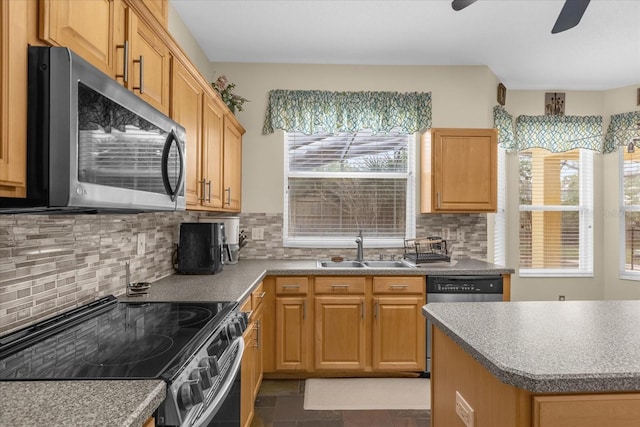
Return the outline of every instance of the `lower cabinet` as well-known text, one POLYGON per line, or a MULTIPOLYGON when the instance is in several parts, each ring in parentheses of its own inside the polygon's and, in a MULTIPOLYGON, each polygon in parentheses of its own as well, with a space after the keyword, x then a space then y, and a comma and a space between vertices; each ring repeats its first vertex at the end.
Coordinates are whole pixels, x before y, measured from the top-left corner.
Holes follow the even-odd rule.
POLYGON ((263 377, 263 336, 262 332, 263 310, 262 300, 264 293, 261 286, 260 284, 249 298, 242 305, 240 310, 250 314, 248 326, 243 335, 245 347, 241 363, 241 396, 240 411, 241 427, 247 427, 251 425, 254 415, 254 405, 263 377))
POLYGON ((269 373, 304 376, 316 372, 326 375, 337 373, 365 374, 369 372, 420 372, 425 370, 425 322, 421 312, 425 299, 425 279, 421 276, 404 277, 340 276, 319 276, 315 277, 282 277, 268 278, 264 281, 275 290, 274 311, 265 318, 265 323, 268 327, 269 341, 265 358, 265 370, 269 373))
POLYGON ((361 371, 365 369, 366 361, 365 296, 316 296, 315 301, 315 370, 361 371))
POLYGON ((425 367, 425 335, 424 327, 425 321, 421 314, 424 298, 420 296, 382 296, 373 298, 372 358, 372 369, 380 370, 423 371, 425 367))

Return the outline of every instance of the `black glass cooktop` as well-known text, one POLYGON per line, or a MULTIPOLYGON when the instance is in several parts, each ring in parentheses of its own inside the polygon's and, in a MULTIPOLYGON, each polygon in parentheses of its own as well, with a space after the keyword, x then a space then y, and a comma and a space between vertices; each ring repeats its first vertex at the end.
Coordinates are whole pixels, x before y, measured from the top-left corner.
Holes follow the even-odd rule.
POLYGON ((235 308, 236 302, 167 302, 121 303, 116 301, 114 297, 107 297, 104 306, 89 313, 80 313, 70 322, 63 315, 24 329, 0 339, 0 380, 94 379, 119 378, 136 379, 165 378, 175 372, 216 329, 227 314, 235 308))

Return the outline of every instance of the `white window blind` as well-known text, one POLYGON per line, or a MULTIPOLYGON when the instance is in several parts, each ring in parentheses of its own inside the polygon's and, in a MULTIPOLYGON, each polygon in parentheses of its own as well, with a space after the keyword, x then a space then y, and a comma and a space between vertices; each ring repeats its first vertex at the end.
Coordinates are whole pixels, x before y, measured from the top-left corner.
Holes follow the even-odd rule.
POLYGON ((502 265, 506 265, 506 213, 505 209, 506 205, 506 150, 499 146, 498 148, 497 171, 497 185, 498 189, 497 196, 497 212, 493 215, 494 221, 494 263, 502 265))
POLYGON ((593 272, 593 151, 578 149, 560 153, 554 153, 541 149, 531 149, 519 153, 520 171, 520 232, 520 276, 591 276, 593 272))
POLYGON ((621 166, 620 183, 620 191, 621 209, 624 219, 621 223, 621 236, 625 236, 621 241, 621 257, 622 262, 621 275, 622 278, 640 280, 640 149, 636 148, 632 153, 627 152, 627 147, 620 147, 620 162, 621 166))
POLYGON ((367 245, 380 247, 391 246, 402 246, 404 237, 415 237, 415 200, 414 168, 415 135, 396 133, 381 134, 365 130, 351 133, 305 135, 294 132, 285 134, 286 150, 285 157, 285 199, 283 240, 285 246, 353 247, 358 231, 362 230, 367 245))

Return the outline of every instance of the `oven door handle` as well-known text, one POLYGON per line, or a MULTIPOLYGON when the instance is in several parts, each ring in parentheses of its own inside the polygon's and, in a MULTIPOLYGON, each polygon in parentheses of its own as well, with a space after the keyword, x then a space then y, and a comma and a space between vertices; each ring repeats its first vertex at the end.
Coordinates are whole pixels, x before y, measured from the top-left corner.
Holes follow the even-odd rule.
POLYGON ((235 360, 233 362, 229 370, 222 386, 219 392, 200 416, 195 421, 192 425, 192 427, 204 427, 208 425, 214 417, 231 390, 236 377, 240 370, 243 352, 244 352, 244 338, 240 335, 236 340, 238 343, 238 349, 235 360))

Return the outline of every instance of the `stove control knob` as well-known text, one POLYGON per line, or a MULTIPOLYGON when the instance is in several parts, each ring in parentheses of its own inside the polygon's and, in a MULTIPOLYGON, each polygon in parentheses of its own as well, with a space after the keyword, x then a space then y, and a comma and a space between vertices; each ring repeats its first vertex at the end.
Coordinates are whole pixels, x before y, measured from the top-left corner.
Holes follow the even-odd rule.
POLYGON ((201 389, 205 390, 211 388, 212 384, 212 377, 209 370, 209 367, 205 366, 199 366, 194 373, 195 377, 200 380, 201 389))
POLYGON ((196 376, 192 373, 189 380, 188 380, 183 384, 181 385, 179 395, 179 404, 183 409, 187 410, 202 402, 204 399, 202 388, 200 384, 200 379, 192 377, 196 376))
POLYGON ((208 356, 199 361, 199 366, 207 369, 210 377, 214 377, 219 375, 220 371, 218 361, 216 356, 208 356))

